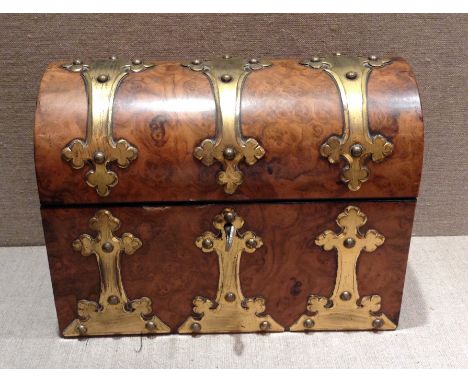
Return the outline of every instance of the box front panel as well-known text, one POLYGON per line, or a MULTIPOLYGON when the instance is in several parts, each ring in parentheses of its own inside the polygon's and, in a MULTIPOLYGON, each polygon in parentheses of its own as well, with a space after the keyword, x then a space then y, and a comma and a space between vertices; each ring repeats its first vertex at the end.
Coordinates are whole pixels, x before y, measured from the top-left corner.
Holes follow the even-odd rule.
POLYGON ((220 332, 298 330, 373 329, 393 329, 398 322, 414 213, 415 201, 361 201, 247 204, 175 205, 162 207, 148 206, 90 208, 43 208, 42 212, 50 267, 60 330, 66 336, 105 334, 220 332), (112 310, 113 314, 108 323, 106 315, 112 310), (138 318, 134 323, 126 313, 138 318), (112 320, 119 321, 114 328, 112 320))

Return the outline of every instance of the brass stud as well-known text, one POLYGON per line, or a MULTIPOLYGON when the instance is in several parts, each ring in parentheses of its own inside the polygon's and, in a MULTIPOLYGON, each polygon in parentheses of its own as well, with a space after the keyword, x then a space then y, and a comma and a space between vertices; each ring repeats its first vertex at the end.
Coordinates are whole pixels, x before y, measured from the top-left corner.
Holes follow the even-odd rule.
POLYGON ((156 328, 156 324, 152 321, 147 321, 145 325, 146 329, 150 331, 154 331, 156 328))
POLYGON ((109 76, 104 74, 102 74, 98 76, 97 79, 98 82, 103 83, 107 82, 109 80, 109 76))
POLYGON ((345 291, 340 294, 340 299, 344 301, 349 301, 351 299, 352 295, 350 292, 346 291, 345 291))
POLYGON ((377 318, 373 320, 372 325, 374 329, 379 329, 383 327, 384 323, 383 319, 377 318))
POLYGON ((257 241, 253 238, 251 238, 246 241, 246 246, 251 249, 256 248, 257 246, 257 241))
POLYGON ((119 302, 120 301, 118 297, 114 295, 110 295, 112 296, 109 296, 108 300, 107 300, 110 305, 117 305, 119 302))
POLYGON ((313 62, 319 62, 320 60, 321 59, 317 56, 315 56, 310 60, 313 62))
POLYGON ((233 293, 231 292, 227 292, 229 293, 226 293, 225 297, 224 297, 227 302, 231 302, 235 301, 236 297, 237 296, 233 293))
POLYGON ((375 55, 371 55, 367 58, 371 61, 375 61, 379 58, 375 55))
POLYGON ((201 331, 201 326, 200 324, 195 322, 191 324, 190 328, 193 333, 197 333, 201 331))
POLYGON ((232 57, 230 55, 226 54, 227 55, 223 55, 223 59, 229 59, 232 57))
POLYGON ((133 61, 132 59, 132 64, 135 65, 140 65, 142 64, 142 60, 140 59, 134 59, 133 61))
POLYGON ((75 59, 74 61, 73 59, 73 65, 81 65, 82 63, 83 62, 79 59, 75 59))
POLYGON ((342 55, 341 52, 337 52, 333 55, 337 56, 341 56, 342 55))
POLYGON ((357 78, 358 77, 358 73, 354 71, 351 71, 346 73, 346 78, 350 80, 353 80, 357 78))
POLYGON ((108 58, 113 61, 117 60, 117 56, 113 55, 108 58))
POLYGON ((232 160, 235 158, 236 154, 236 150, 232 147, 229 146, 225 148, 223 152, 223 155, 226 160, 232 160))
POLYGON ((308 329, 312 328, 315 324, 315 322, 310 318, 308 318, 304 320, 303 323, 304 328, 308 329))
POLYGON ((192 64, 195 65, 200 65, 201 64, 201 60, 197 59, 196 59, 192 61, 192 64))
POLYGON ((249 63, 252 64, 256 64, 260 61, 257 60, 259 59, 253 58, 249 60, 249 63))
POLYGON ((110 242, 105 242, 102 246, 102 250, 105 252, 109 253, 113 251, 114 247, 114 245, 110 242))
POLYGON ((269 322, 267 321, 262 321, 259 325, 260 330, 264 331, 268 331, 269 330, 271 326, 269 322))
POLYGON ((105 154, 104 153, 100 151, 96 151, 93 156, 94 162, 98 164, 103 164, 106 160, 105 154))
POLYGON ((210 239, 204 239, 202 242, 202 247, 206 249, 211 249, 213 246, 213 241, 210 239))
POLYGON ((347 248, 352 248, 354 247, 356 243, 355 239, 351 238, 346 238, 344 241, 344 246, 347 248))
POLYGON ((232 76, 228 74, 223 74, 221 77, 222 82, 227 83, 231 81, 232 80, 232 76))
POLYGON ((79 333, 81 335, 85 335, 87 331, 87 327, 85 325, 81 324, 77 326, 76 329, 79 333))
POLYGON ((232 223, 235 219, 235 214, 232 212, 227 212, 224 214, 224 218, 227 223, 232 223))
POLYGON ((350 151, 351 155, 354 157, 360 157, 362 155, 363 151, 363 147, 359 144, 355 144, 351 146, 350 151))

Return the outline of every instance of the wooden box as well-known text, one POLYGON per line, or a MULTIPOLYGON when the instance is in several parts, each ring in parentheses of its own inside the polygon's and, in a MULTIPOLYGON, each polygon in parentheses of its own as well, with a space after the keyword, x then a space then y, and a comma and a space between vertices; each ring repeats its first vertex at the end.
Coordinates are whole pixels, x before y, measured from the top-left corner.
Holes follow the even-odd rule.
POLYGON ((175 62, 110 59, 51 63, 41 83, 35 122, 35 160, 44 230, 60 331, 65 337, 130 334, 258 332, 345 330, 392 330, 398 323, 408 254, 423 157, 423 124, 416 81, 408 63, 401 58, 351 57, 336 54, 325 57, 265 60, 229 58, 175 62))

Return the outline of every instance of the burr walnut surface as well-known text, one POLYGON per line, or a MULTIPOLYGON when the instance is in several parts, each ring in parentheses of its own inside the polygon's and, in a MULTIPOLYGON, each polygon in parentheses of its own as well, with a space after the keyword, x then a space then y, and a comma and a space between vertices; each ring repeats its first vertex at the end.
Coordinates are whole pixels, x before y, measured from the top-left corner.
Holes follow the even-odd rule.
MULTIPOLYGON (((240 280, 243 293, 247 297, 264 296, 266 303, 266 313, 287 329, 305 311, 309 294, 330 296, 333 291, 337 267, 336 251, 325 251, 315 244, 315 238, 327 229, 336 230, 335 219, 350 203, 344 202, 236 204, 233 209, 246 220, 242 231, 252 230, 263 239, 263 246, 252 254, 244 253, 240 265, 240 280)), ((118 235, 128 232, 141 239, 143 245, 134 255, 121 257, 122 281, 129 299, 147 297, 151 299, 154 314, 161 318, 174 332, 192 312, 192 301, 197 295, 215 299, 219 274, 217 257, 211 253, 203 253, 194 245, 195 241, 203 232, 213 230, 212 219, 228 205, 209 204, 204 206, 128 207, 109 207, 108 210, 122 222, 118 235)), ((372 253, 362 252, 357 265, 358 286, 361 297, 376 294, 382 297, 382 311, 394 324, 398 323, 415 203, 414 201, 383 201, 367 202, 353 201, 354 205, 367 215, 368 220, 362 231, 373 228, 385 236, 385 243, 372 253)), ((82 299, 99 301, 99 272, 94 256, 83 257, 72 249, 72 242, 83 233, 90 233, 89 220, 99 208, 42 208, 42 215, 60 332, 77 317, 77 302, 82 299)))
POLYGON ((396 58, 392 63, 371 73, 368 84, 368 111, 370 132, 382 134, 394 144, 393 154, 382 163, 369 163, 370 176, 359 191, 351 192, 339 180, 340 166, 331 165, 319 153, 320 146, 332 135, 341 135, 343 124, 340 98, 334 82, 326 73, 301 66, 296 59, 272 60, 272 67, 250 74, 243 89, 241 105, 241 126, 243 135, 256 138, 265 149, 265 156, 252 166, 241 165, 245 179, 234 195, 227 195, 216 182, 217 164, 206 168, 193 155, 193 150, 204 138, 215 136, 215 105, 209 82, 204 76, 184 68, 177 62, 157 62, 155 67, 141 73, 134 73, 124 80, 115 97, 113 116, 113 134, 115 139, 125 139, 138 149, 138 157, 127 169, 112 168, 118 174, 119 182, 107 197, 101 197, 83 181, 88 168, 74 170, 60 157, 62 149, 75 138, 82 138, 86 135, 87 101, 83 81, 78 74, 63 70, 58 63, 50 64, 42 80, 36 113, 35 154, 39 193, 42 204, 84 204, 91 203, 185 201, 374 198, 404 198, 417 196, 421 171, 423 144, 423 126, 418 93, 413 73, 407 62, 396 58))

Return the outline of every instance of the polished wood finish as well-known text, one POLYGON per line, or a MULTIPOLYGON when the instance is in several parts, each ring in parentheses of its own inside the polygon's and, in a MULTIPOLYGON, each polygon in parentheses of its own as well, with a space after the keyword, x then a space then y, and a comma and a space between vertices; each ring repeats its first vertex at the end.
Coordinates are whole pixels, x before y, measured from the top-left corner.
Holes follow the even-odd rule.
POLYGON ((39 193, 42 204, 75 204, 121 202, 154 202, 169 201, 323 199, 415 197, 418 193, 423 151, 423 126, 417 86, 410 66, 403 59, 394 59, 392 64, 373 71, 368 82, 368 111, 371 132, 384 134, 395 146, 393 154, 382 163, 369 163, 371 176, 358 192, 352 192, 339 181, 340 165, 332 165, 318 153, 320 146, 331 134, 341 135, 343 123, 339 96, 333 81, 325 72, 300 66, 297 59, 273 60, 273 67, 249 75, 243 91, 241 107, 243 135, 257 139, 266 151, 266 156, 252 166, 242 164, 245 180, 234 195, 227 195, 215 181, 218 165, 206 167, 192 156, 193 150, 203 139, 215 135, 215 105, 208 80, 202 75, 182 67, 179 62, 161 62, 153 69, 129 75, 123 82, 116 95, 114 107, 114 138, 123 138, 139 149, 139 156, 127 169, 116 168, 120 183, 104 199, 83 181, 87 168, 75 170, 61 158, 61 151, 72 139, 85 137, 87 108, 85 88, 80 75, 63 70, 58 63, 50 64, 41 83, 36 115, 35 140, 35 154, 39 193))
MULTIPOLYGON (((240 267, 240 278, 245 297, 265 296, 267 312, 283 326, 288 327, 305 311, 308 296, 312 293, 327 297, 332 294, 336 273, 336 253, 324 251, 313 242, 325 229, 338 230, 334 219, 350 204, 357 206, 367 215, 368 221, 362 232, 370 228, 375 229, 386 237, 385 243, 373 253, 362 252, 358 262, 357 272, 360 296, 375 294, 382 296, 382 310, 394 323, 398 322, 414 213, 415 201, 342 202, 275 203, 251 204, 153 207, 155 206, 109 207, 109 211, 122 222, 118 234, 129 232, 140 238, 144 245, 132 256, 122 256, 122 278, 128 297, 132 299, 146 296, 152 300, 154 312, 174 331, 191 314, 193 297, 199 295, 214 299, 218 281, 217 255, 202 253, 194 244, 196 238, 207 230, 213 230, 212 219, 226 207, 233 207, 245 220, 244 230, 251 230, 263 238, 264 246, 252 254, 243 254, 240 267)), ((83 233, 95 234, 89 229, 88 221, 99 208, 42 208, 42 214, 60 331, 76 318, 78 299, 98 300, 99 294, 99 276, 96 260, 93 256, 85 257, 72 250, 71 242, 83 233)))

